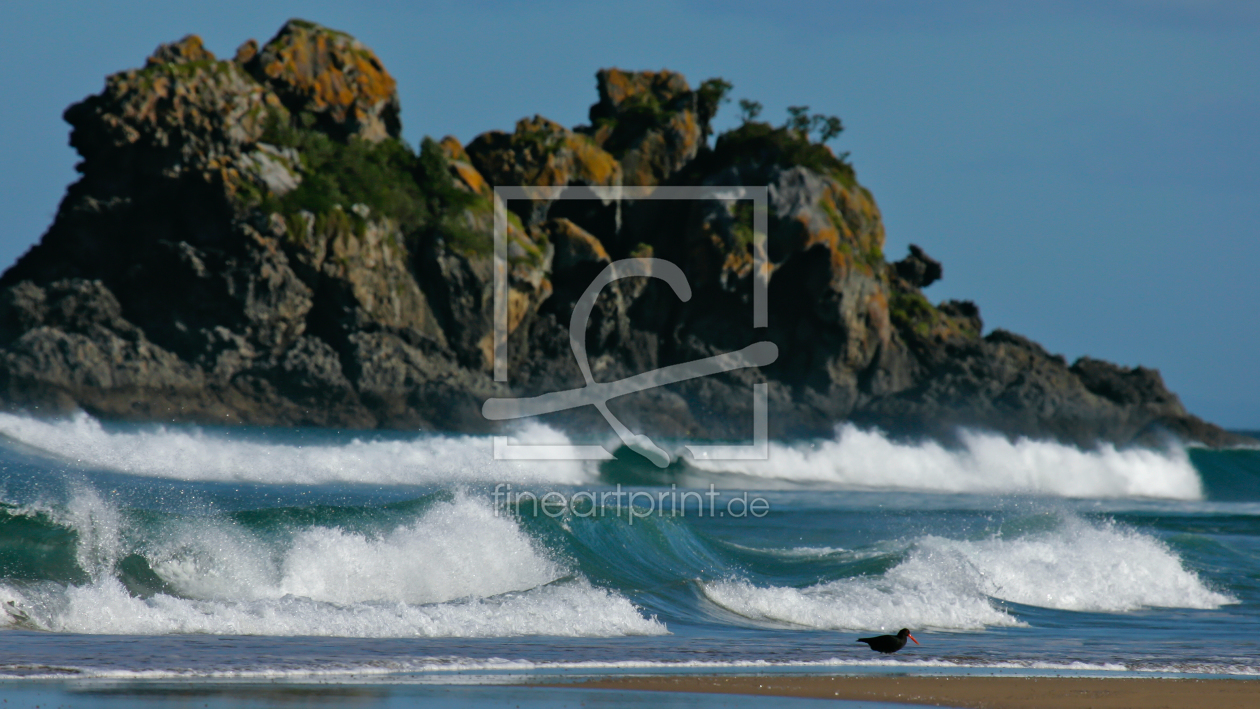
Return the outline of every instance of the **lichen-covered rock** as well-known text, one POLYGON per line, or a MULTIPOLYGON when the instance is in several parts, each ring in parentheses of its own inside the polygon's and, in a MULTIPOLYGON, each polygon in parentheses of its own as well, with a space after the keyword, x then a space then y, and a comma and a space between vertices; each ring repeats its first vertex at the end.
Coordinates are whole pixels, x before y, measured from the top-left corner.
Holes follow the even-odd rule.
POLYGON ((611 260, 602 243, 595 237, 568 220, 562 218, 550 221, 540 226, 539 230, 554 247, 553 272, 557 274, 565 273, 584 264, 602 270, 611 260))
MULTIPOLYGON (((643 294, 648 286, 649 280, 643 277, 620 278, 604 286, 598 293, 586 327, 585 340, 591 360, 592 371, 600 373, 604 378, 615 378, 634 373, 654 364, 658 360, 654 351, 657 341, 653 336, 642 342, 641 334, 632 325, 629 310, 643 294)), ((612 259, 599 239, 568 219, 560 218, 549 220, 535 228, 536 238, 552 244, 554 249, 551 272, 554 294, 544 305, 544 314, 566 327, 570 324, 575 304, 586 292, 593 279, 607 268, 612 259)))
MULTIPOLYGON (((186 418, 233 422, 371 426, 376 421, 341 375, 341 356, 329 342, 307 333, 308 316, 326 326, 330 311, 367 325, 440 334, 414 280, 398 228, 374 221, 349 238, 327 240, 319 265, 331 273, 312 288, 296 272, 311 266, 289 258, 304 253, 286 242, 286 221, 257 208, 300 187, 306 170, 296 148, 271 145, 263 139, 274 124, 288 125, 291 116, 276 94, 234 62, 218 61, 194 34, 155 50, 143 68, 110 75, 104 90, 67 110, 73 145, 83 157, 81 180, 72 186, 48 235, 0 279, 5 308, 7 352, 3 372, 9 406, 37 403, 42 396, 110 415, 141 417, 177 410, 186 418), (60 313, 75 303, 96 303, 72 318, 60 313), (317 405, 311 397, 326 389, 329 400, 317 405)), ((333 49, 362 50, 337 37, 333 49)), ((338 61, 335 50, 323 58, 338 61)))
POLYGON ((146 66, 200 62, 216 62, 215 56, 205 48, 199 36, 195 35, 188 35, 179 41, 160 45, 146 61, 146 66))
MULTIPOLYGON (((779 392, 774 417, 781 431, 812 429, 823 421, 845 419, 867 399, 909 386, 913 378, 913 366, 889 321, 888 282, 882 257, 884 233, 878 210, 865 193, 809 168, 719 155, 702 181, 712 186, 767 185, 768 205, 764 276, 768 282, 768 329, 758 331, 752 327, 752 281, 755 251, 752 202, 697 202, 687 216, 660 215, 650 224, 641 223, 643 209, 630 220, 636 231, 655 231, 674 221, 688 225, 681 239, 664 233, 652 245, 660 256, 686 260, 695 297, 679 311, 678 340, 667 347, 681 360, 695 359, 741 348, 764 338, 778 345, 779 360, 762 372, 787 388, 779 392)), ((740 373, 710 382, 685 384, 692 396, 721 397, 729 400, 712 417, 699 417, 706 426, 718 425, 714 419, 746 420, 751 417, 750 374, 740 373)))
POLYGON ((257 83, 232 62, 216 60, 193 34, 176 43, 162 45, 146 62, 146 67, 110 75, 102 93, 70 107, 64 117, 73 127, 70 144, 83 156, 81 192, 89 192, 98 202, 133 192, 140 182, 156 178, 185 179, 225 193, 226 198, 249 197, 261 191, 291 189, 300 182, 295 157, 258 145, 268 121, 288 116, 276 95, 257 83))
POLYGON ((295 116, 308 115, 322 129, 343 140, 352 136, 373 142, 401 136, 400 110, 395 81, 374 53, 351 36, 307 21, 294 19, 287 22, 273 38, 259 49, 243 46, 237 56, 244 68, 260 82, 270 87, 295 116))
MULTIPOLYGON (((612 155, 600 148, 589 136, 573 132, 548 119, 536 116, 518 121, 514 132, 491 131, 478 136, 465 149, 474 168, 493 186, 613 186, 621 183, 621 167, 612 155)), ((527 200, 525 206, 509 205, 529 227, 545 219, 552 200, 527 200)))
POLYGON ((591 133, 597 143, 616 157, 622 165, 624 184, 642 186, 659 184, 680 170, 695 157, 704 140, 707 127, 698 112, 699 99, 682 75, 668 70, 628 72, 613 68, 600 70, 596 75, 599 101, 590 108, 591 133))
POLYGON ((448 163, 451 176, 456 180, 456 184, 469 192, 487 198, 491 196, 492 188, 482 175, 472 165, 469 156, 457 139, 452 136, 445 136, 439 144, 448 163))

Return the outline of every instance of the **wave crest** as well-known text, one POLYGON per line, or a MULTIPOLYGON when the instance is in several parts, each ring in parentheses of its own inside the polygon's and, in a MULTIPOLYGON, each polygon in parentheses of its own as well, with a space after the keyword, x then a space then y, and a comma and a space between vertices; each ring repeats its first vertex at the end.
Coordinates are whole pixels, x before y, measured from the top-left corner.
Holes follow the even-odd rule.
POLYGON ((121 634, 201 633, 370 637, 491 637, 521 635, 606 636, 664 634, 667 628, 618 593, 596 587, 556 561, 510 518, 498 516, 488 504, 461 497, 431 505, 414 520, 377 535, 330 526, 312 526, 267 537, 220 517, 185 518, 164 524, 137 540, 124 515, 91 489, 76 492, 60 518, 79 535, 78 560, 92 579, 85 583, 0 584, 0 624, 61 632, 121 634), (161 589, 139 593, 125 581, 122 560, 142 556, 161 589))
MULTIPOLYGON (((510 481, 575 484, 596 479, 595 471, 580 461, 494 461, 491 437, 464 435, 427 435, 410 440, 376 441, 353 440, 339 444, 294 445, 230 439, 230 434, 212 435, 197 427, 170 428, 159 426, 124 432, 107 430, 95 419, 83 412, 64 420, 46 420, 0 413, 0 433, 29 447, 85 466, 141 476, 181 480, 289 484, 357 483, 370 484, 438 484, 510 481)), ((532 442, 568 443, 564 434, 528 420, 517 435, 532 442)))
POLYGON ((986 627, 1023 625, 994 601, 1005 601, 1062 610, 1097 612, 1120 612, 1152 607, 1212 609, 1238 601, 1207 586, 1174 552, 1154 537, 1108 523, 1091 523, 1069 516, 1052 530, 1011 538, 999 536, 981 540, 955 540, 929 535, 917 538, 906 548, 905 559, 884 574, 844 579, 802 588, 759 586, 740 580, 701 584, 705 598, 733 613, 757 622, 782 623, 818 629, 895 631, 901 627, 970 630, 986 627))
POLYGON ((1137 497, 1197 500, 1203 497, 1203 484, 1183 447, 1165 450, 1119 449, 1108 443, 1090 451, 1053 442, 1024 439, 1013 441, 998 435, 966 432, 961 435, 962 448, 953 451, 933 441, 911 444, 894 442, 878 431, 869 431, 847 424, 837 427, 835 439, 805 444, 772 443, 767 461, 727 461, 687 460, 691 469, 714 474, 737 474, 768 482, 816 484, 855 489, 880 489, 983 494, 1025 493, 1084 498, 1137 497))

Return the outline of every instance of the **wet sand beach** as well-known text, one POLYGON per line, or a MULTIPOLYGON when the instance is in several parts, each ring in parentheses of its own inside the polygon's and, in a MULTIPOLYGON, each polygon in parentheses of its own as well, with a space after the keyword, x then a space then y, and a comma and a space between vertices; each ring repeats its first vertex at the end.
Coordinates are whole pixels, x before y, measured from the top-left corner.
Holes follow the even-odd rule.
POLYGON ((628 690, 735 694, 809 698, 822 698, 992 709, 1131 709, 1191 709, 1209 707, 1216 709, 1250 709, 1260 705, 1260 680, 1062 677, 952 677, 702 676, 667 676, 663 677, 625 677, 601 679, 566 686, 628 690))

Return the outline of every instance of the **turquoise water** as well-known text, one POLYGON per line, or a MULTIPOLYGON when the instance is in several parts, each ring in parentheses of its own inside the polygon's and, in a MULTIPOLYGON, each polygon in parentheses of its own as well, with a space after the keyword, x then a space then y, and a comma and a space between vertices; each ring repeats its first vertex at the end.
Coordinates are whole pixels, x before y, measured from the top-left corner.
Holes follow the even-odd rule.
MULTIPOLYGON (((876 433, 840 428, 833 439, 773 445, 769 461, 675 464, 662 472, 623 450, 606 463, 494 461, 489 438, 285 430, 103 425, 85 416, 53 423, 0 413, 0 677, 9 692, 135 682, 314 682, 383 687, 460 683, 480 685, 595 674, 656 672, 967 673, 1255 676, 1260 665, 1260 451, 1077 449, 973 434, 957 449, 893 442, 876 433), (920 642, 889 658, 871 652, 855 638, 908 626, 920 642)), ((374 703, 394 701, 395 690, 376 689, 374 703)), ((562 437, 539 429, 520 435, 562 437)))

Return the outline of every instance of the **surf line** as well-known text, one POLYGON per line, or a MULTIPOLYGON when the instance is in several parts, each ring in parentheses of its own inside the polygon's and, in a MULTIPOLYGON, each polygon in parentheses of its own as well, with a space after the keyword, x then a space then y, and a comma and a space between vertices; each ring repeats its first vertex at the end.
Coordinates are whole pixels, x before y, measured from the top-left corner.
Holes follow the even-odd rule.
POLYGON ((597 408, 625 445, 664 469, 672 458, 646 435, 633 433, 608 409, 607 402, 613 398, 687 380, 740 369, 763 366, 773 363, 778 357, 778 346, 768 341, 758 342, 736 351, 655 369, 612 382, 594 382, 584 341, 589 319, 599 294, 605 286, 616 280, 633 276, 658 278, 667 282, 680 300, 687 303, 693 295, 684 272, 672 262, 653 258, 628 258, 611 263, 590 283, 576 303, 570 322, 570 345, 586 383, 583 387, 524 398, 490 398, 483 404, 482 411, 484 418, 497 421, 523 418, 591 405, 597 408))

